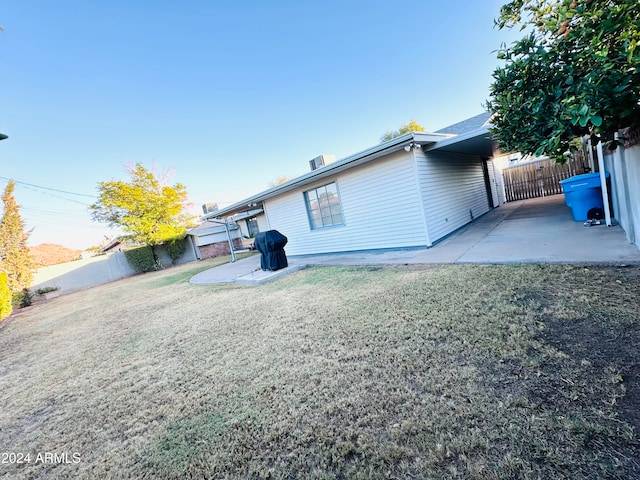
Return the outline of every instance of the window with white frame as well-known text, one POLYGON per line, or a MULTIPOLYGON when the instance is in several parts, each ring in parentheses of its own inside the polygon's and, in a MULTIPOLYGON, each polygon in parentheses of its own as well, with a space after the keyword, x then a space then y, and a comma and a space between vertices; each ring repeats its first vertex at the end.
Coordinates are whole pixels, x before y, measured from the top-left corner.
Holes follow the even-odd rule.
POLYGON ((315 229, 344 224, 342 209, 336 183, 332 183, 304 192, 305 200, 310 223, 311 229, 315 229))

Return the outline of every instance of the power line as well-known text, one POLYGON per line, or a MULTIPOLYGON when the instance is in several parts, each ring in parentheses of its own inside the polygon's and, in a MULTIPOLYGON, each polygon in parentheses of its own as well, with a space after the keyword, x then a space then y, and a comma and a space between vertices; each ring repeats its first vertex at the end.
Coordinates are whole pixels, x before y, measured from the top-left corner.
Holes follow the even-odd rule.
MULTIPOLYGON (((20 185, 21 187, 35 192, 41 194, 64 200, 70 202, 85 206, 91 206, 90 204, 51 193, 45 191, 37 190, 36 188, 40 189, 44 188, 44 189, 53 191, 82 196, 89 196, 87 195, 63 191, 46 187, 34 186, 33 188, 30 183, 16 181, 14 180, 15 183, 20 185)), ((0 176, 0 180, 8 181, 10 180, 0 176)))
POLYGON ((82 213, 75 211, 49 210, 45 210, 28 206, 20 205, 20 211, 25 212, 31 215, 59 216, 74 218, 80 218, 85 219, 90 217, 88 212, 84 212, 82 213))
MULTIPOLYGON (((41 189, 62 193, 79 196, 91 198, 96 198, 96 195, 90 195, 72 192, 67 191, 48 187, 41 186, 29 183, 16 180, 13 181, 17 184, 24 185, 41 189)), ((8 178, 0 176, 0 179, 4 180, 8 182, 13 179, 8 178)))

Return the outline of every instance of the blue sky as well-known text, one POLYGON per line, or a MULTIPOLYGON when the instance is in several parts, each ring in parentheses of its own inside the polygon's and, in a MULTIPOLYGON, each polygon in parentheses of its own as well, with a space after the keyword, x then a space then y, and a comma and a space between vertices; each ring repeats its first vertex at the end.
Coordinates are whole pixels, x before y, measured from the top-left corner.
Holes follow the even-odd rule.
POLYGON ((495 30, 492 23, 504 1, 486 0, 384 2, 380 1, 185 1, 57 1, 3 0, 0 12, 1 85, 0 131, 10 137, 0 143, 0 189, 10 177, 18 182, 15 193, 27 228, 33 228, 30 244, 57 243, 73 248, 87 248, 118 232, 91 221, 86 209, 95 199, 97 182, 128 178, 124 166, 135 163, 176 171, 172 181, 185 184, 196 213, 202 203, 216 202, 222 207, 263 190, 279 176, 296 176, 307 172, 309 160, 321 154, 335 154, 338 159, 375 145, 383 133, 415 119, 430 132, 482 112, 497 61, 493 50, 515 39, 515 33, 495 30))

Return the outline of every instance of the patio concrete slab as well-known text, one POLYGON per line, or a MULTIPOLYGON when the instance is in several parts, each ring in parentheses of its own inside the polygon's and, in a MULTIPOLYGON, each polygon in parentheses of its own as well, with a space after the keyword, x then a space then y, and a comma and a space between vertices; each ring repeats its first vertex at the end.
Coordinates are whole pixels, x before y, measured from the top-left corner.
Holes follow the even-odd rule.
POLYGON ((275 271, 268 271, 258 270, 249 274, 236 278, 235 282, 242 285, 253 286, 263 285, 264 284, 276 280, 308 266, 304 264, 297 264, 295 265, 289 265, 288 267, 275 271))
MULTIPOLYGON (((405 250, 352 252, 288 257, 290 267, 278 277, 294 271, 292 267, 303 268, 307 266, 334 265, 444 264, 463 263, 495 264, 546 263, 626 265, 640 265, 640 250, 634 245, 628 243, 624 232, 620 226, 607 227, 603 225, 586 227, 580 222, 573 221, 570 210, 565 204, 563 194, 548 197, 512 202, 495 209, 431 247, 405 250)), ((193 277, 190 283, 218 283, 235 282, 240 278, 246 278, 249 283, 251 279, 278 272, 261 272, 259 255, 210 269, 193 277)))
POLYGON ((197 274, 190 279, 190 283, 197 284, 236 283, 249 286, 255 286, 270 282, 306 267, 308 264, 298 262, 278 271, 263 271, 260 267, 260 256, 256 255, 222 265, 210 269, 197 274))
POLYGON ((554 196, 515 202, 516 208, 490 231, 481 241, 476 243, 457 259, 457 263, 560 263, 583 264, 640 264, 640 250, 634 245, 628 243, 623 229, 618 225, 611 226, 601 225, 585 227, 583 222, 573 222, 570 209, 565 205, 563 194, 554 196))
POLYGON ((190 279, 190 283, 195 284, 230 283, 235 282, 237 278, 251 274, 260 270, 260 257, 257 255, 238 260, 235 262, 224 264, 199 273, 194 276, 190 279))

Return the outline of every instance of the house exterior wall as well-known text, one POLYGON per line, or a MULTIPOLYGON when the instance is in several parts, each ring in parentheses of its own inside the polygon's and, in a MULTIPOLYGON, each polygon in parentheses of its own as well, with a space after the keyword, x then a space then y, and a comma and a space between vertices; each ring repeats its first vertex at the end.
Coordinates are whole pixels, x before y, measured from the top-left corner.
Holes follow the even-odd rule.
POLYGON ((258 225, 259 231, 262 232, 268 231, 270 229, 268 220, 264 213, 256 216, 256 218, 258 225))
POLYGON ((480 157, 473 156, 435 152, 417 152, 416 157, 419 182, 425 213, 430 242, 433 243, 482 215, 490 210, 487 191, 480 157))
POLYGON ((416 181, 413 152, 402 152, 390 155, 383 159, 350 169, 335 176, 264 201, 264 206, 270 229, 278 230, 289 239, 285 250, 288 255, 298 255, 389 248, 423 247, 428 244, 423 218, 422 203, 416 181), (304 192, 336 181, 345 225, 311 229, 305 203, 304 192))
POLYGON ((605 156, 605 170, 611 174, 611 192, 613 215, 624 230, 628 241, 640 247, 640 144, 628 148, 620 147, 612 153, 605 156))

